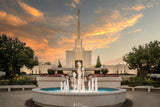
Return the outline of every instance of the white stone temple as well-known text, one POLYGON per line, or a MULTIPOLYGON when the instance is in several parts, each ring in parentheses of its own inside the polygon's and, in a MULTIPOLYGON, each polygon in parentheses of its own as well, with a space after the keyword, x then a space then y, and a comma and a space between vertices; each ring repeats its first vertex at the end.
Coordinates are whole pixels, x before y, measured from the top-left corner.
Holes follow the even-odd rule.
POLYGON ((91 68, 91 57, 92 51, 90 50, 85 50, 85 49, 82 44, 82 40, 80 36, 80 21, 79 19, 80 11, 78 8, 78 14, 77 29, 77 38, 75 40, 75 48, 74 46, 73 50, 66 50, 66 68, 77 68, 78 66, 76 65, 78 61, 81 62, 82 67, 87 68, 91 68))

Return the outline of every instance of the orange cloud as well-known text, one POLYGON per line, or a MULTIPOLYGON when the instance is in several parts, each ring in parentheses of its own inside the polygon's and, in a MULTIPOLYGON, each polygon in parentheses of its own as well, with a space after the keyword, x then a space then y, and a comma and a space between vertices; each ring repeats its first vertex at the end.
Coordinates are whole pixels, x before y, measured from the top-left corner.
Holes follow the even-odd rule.
POLYGON ((134 16, 129 18, 123 17, 118 15, 119 17, 116 16, 116 13, 114 16, 118 18, 116 19, 120 21, 119 22, 117 21, 112 21, 112 19, 108 20, 109 19, 102 20, 104 21, 104 25, 100 27, 96 27, 98 26, 92 24, 92 25, 89 26, 90 29, 88 30, 91 32, 88 32, 84 33, 85 37, 92 36, 102 35, 103 33, 103 35, 107 33, 116 33, 120 31, 121 31, 127 27, 133 26, 136 22, 137 24, 138 19, 142 17, 143 16, 142 14, 138 14, 134 16))
POLYGON ((141 29, 138 29, 134 30, 134 32, 138 32, 143 30, 141 29))
POLYGON ((76 4, 80 4, 80 0, 73 0, 76 4))
POLYGON ((137 29, 135 30, 134 30, 130 32, 128 32, 128 34, 131 33, 133 33, 142 31, 142 29, 137 29))
POLYGON ((76 8, 76 5, 73 3, 70 5, 74 8, 76 8))
MULTIPOLYGON (((138 14, 129 18, 128 18, 121 16, 119 12, 115 11, 111 16, 110 14, 110 19, 101 18, 100 20, 101 21, 96 23, 102 23, 104 24, 100 26, 100 25, 93 24, 87 27, 88 29, 87 28, 86 32, 82 32, 83 37, 85 40, 84 46, 87 46, 87 49, 103 48, 107 48, 110 43, 114 42, 119 38, 118 33, 124 29, 128 27, 132 26, 139 21, 137 20, 139 19, 143 16, 142 14, 138 14)), ((134 32, 137 32, 141 30, 142 29, 139 29, 134 32)))
MULTIPOLYGON (((84 45, 86 49, 90 49, 103 48, 107 48, 110 43, 114 42, 119 39, 118 32, 119 32, 128 27, 132 26, 139 21, 137 20, 143 16, 142 14, 138 14, 129 18, 128 18, 121 16, 119 12, 115 11, 110 17, 110 19, 103 19, 103 17, 101 21, 103 21, 104 25, 97 27, 97 25, 95 24, 93 24, 87 27, 88 29, 87 28, 86 32, 81 32, 81 34, 83 41, 83 47, 84 45), (115 21, 115 20, 118 20, 119 21, 115 21), (113 22, 112 18, 114 20, 113 22)), ((74 45, 74 40, 76 36, 75 35, 71 37, 73 38, 61 37, 61 40, 58 41, 58 45, 62 46, 63 49, 72 49, 74 45)), ((137 32, 141 30, 140 29, 138 30, 137 28, 137 32)))
POLYGON ((26 24, 28 23, 26 21, 21 19, 21 18, 11 14, 7 14, 6 12, 0 11, 0 22, 3 23, 14 26, 20 26, 26 24))
POLYGON ((53 23, 55 24, 53 25, 62 26, 68 26, 74 23, 73 20, 74 22, 74 17, 70 15, 66 15, 64 16, 51 18, 48 18, 49 21, 53 23))
POLYGON ((43 39, 41 40, 45 43, 47 43, 49 42, 45 39, 43 39))
POLYGON ((139 4, 130 8, 131 7, 127 8, 123 8, 129 10, 134 10, 138 11, 146 9, 154 6, 154 5, 158 5, 159 3, 160 2, 156 1, 153 0, 153 2, 149 4, 145 5, 139 4))
POLYGON ((119 37, 118 36, 114 37, 110 36, 109 37, 101 39, 102 38, 92 39, 88 39, 90 40, 85 39, 83 42, 83 46, 85 46, 85 48, 91 50, 99 48, 108 48, 108 44, 109 44, 116 41, 119 37))
POLYGON ((19 1, 18 4, 19 2, 19 4, 23 9, 25 11, 29 14, 36 17, 42 17, 43 15, 43 13, 36 9, 24 3, 19 1))
POLYGON ((40 43, 41 40, 39 39, 31 38, 33 39, 24 37, 19 37, 20 40, 25 42, 27 46, 31 47, 35 52, 35 55, 37 55, 40 62, 44 62, 49 61, 53 63, 53 62, 56 63, 58 59, 64 59, 61 57, 64 57, 65 50, 62 48, 54 48, 45 43, 42 42, 40 43))
POLYGON ((137 5, 139 6, 133 6, 132 9, 138 11, 139 11, 146 8, 146 7, 142 5, 137 5))
POLYGON ((153 7, 155 5, 151 4, 146 6, 148 7, 147 8, 153 7))
POLYGON ((71 7, 76 8, 76 5, 80 4, 80 0, 72 0, 72 3, 70 4, 66 3, 66 5, 71 7))
MULTIPOLYGON (((75 40, 74 37, 71 38, 67 38, 67 37, 61 37, 61 40, 60 41, 58 41, 58 45, 61 45, 65 43, 65 48, 67 45, 69 45, 68 49, 70 47, 70 45, 74 45, 74 40, 75 40), (70 45, 69 45, 70 44, 70 45)), ((72 48, 72 47, 71 48, 72 48)))
POLYGON ((71 4, 66 3, 66 5, 71 7, 76 8, 76 7, 75 3, 71 3, 71 4))

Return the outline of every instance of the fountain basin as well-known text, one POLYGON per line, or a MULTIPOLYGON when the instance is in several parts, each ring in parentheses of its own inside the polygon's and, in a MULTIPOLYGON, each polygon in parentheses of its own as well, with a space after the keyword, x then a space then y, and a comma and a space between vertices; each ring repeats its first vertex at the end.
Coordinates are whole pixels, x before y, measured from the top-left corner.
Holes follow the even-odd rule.
POLYGON ((125 103, 126 95, 126 90, 124 89, 112 89, 108 88, 109 91, 107 91, 107 88, 98 88, 98 92, 87 92, 89 91, 81 92, 71 92, 73 91, 65 92, 61 92, 59 88, 35 88, 37 89, 33 89, 33 100, 36 104, 46 106, 57 106, 72 107, 77 104, 78 105, 89 107, 106 106, 122 104, 124 101, 125 103), (55 89, 54 91, 48 90, 50 89, 55 89), (58 91, 55 91, 56 90, 58 91))

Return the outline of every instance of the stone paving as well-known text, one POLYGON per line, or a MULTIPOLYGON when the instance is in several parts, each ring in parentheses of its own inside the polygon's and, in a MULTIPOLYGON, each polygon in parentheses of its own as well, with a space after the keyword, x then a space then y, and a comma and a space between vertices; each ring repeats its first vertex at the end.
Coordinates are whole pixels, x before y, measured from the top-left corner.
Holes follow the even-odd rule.
MULTIPOLYGON (((160 92, 149 92, 151 93, 144 91, 137 91, 131 92, 133 91, 127 91, 126 95, 127 101, 125 102, 123 107, 160 107, 160 92)), ((20 91, 4 92, 0 92, 0 107, 39 107, 35 105, 34 105, 31 99, 32 97, 32 91, 30 90, 28 91, 20 91)))

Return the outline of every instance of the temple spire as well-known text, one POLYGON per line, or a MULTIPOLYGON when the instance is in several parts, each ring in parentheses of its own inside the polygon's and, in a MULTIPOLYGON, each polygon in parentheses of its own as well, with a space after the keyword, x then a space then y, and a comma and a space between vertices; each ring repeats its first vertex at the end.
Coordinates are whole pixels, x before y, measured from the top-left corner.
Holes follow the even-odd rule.
POLYGON ((78 7, 78 13, 77 26, 77 38, 75 40, 75 47, 78 48, 82 48, 82 39, 80 37, 80 21, 79 16, 80 18, 80 11, 78 7))
POLYGON ((77 29, 77 34, 79 40, 80 38, 80 19, 79 21, 80 11, 78 7, 78 16, 77 29))

